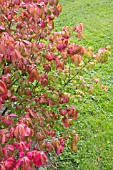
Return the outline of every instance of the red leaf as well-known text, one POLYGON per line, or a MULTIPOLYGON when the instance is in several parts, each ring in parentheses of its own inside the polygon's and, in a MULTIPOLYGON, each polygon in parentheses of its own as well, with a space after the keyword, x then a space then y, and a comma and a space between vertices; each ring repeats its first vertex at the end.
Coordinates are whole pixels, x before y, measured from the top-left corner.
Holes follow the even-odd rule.
POLYGON ((1 80, 0 81, 0 97, 3 97, 7 95, 7 88, 5 83, 1 80))

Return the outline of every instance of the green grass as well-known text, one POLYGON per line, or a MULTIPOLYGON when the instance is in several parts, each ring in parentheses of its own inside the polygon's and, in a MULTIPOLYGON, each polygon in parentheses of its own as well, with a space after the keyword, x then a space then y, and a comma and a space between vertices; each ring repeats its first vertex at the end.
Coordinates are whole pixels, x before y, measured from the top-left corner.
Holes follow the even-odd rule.
POLYGON ((60 31, 62 27, 66 25, 72 28, 77 24, 82 22, 85 27, 84 32, 85 38, 82 40, 76 40, 76 38, 72 38, 71 40, 86 47, 91 46, 96 50, 107 45, 112 45, 112 55, 109 59, 109 61, 103 64, 97 64, 96 68, 92 73, 95 77, 99 77, 102 81, 102 83, 109 86, 108 92, 104 92, 97 87, 93 95, 87 96, 81 101, 77 102, 77 100, 73 101, 73 103, 79 111, 79 117, 75 123, 75 127, 76 131, 80 134, 81 138, 78 144, 79 150, 73 154, 67 150, 61 155, 58 169, 60 170, 64 169, 65 170, 113 170, 113 0, 59 0, 63 7, 63 10, 60 16, 55 21, 56 25, 55 29, 60 31))

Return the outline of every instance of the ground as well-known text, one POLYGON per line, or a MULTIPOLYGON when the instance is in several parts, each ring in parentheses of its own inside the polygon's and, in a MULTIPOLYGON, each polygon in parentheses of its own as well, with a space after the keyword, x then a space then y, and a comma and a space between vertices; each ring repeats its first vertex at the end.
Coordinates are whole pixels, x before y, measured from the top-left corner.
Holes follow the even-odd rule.
POLYGON ((64 154, 62 154, 60 158, 59 169, 72 170, 113 170, 113 0, 78 0, 80 1, 74 0, 59 0, 63 7, 63 11, 58 19, 56 19, 55 29, 59 30, 65 25, 73 27, 77 24, 82 22, 84 25, 84 34, 85 38, 81 41, 74 38, 71 40, 86 47, 91 46, 95 49, 95 53, 99 48, 109 45, 112 46, 112 51, 111 49, 112 54, 108 61, 108 62, 101 64, 97 64, 97 65, 94 71, 92 71, 91 76, 97 77, 101 79, 102 83, 109 87, 107 92, 103 91, 97 86, 93 94, 89 96, 85 96, 82 101, 78 101, 75 99, 77 98, 73 99, 73 103, 79 111, 79 116, 75 124, 76 132, 80 134, 81 138, 78 144, 78 148, 79 148, 77 152, 72 154, 72 153, 66 150, 64 154))

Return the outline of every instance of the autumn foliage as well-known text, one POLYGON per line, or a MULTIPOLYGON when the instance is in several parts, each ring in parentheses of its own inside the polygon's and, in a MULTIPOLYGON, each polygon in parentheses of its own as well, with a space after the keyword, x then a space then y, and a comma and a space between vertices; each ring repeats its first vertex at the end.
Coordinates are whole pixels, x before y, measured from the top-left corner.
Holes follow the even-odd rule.
POLYGON ((92 69, 97 61, 102 63, 108 60, 109 54, 110 56, 109 47, 99 49, 96 55, 91 48, 87 49, 70 41, 72 31, 76 35, 74 36, 80 39, 84 37, 82 32, 84 27, 82 23, 76 26, 71 30, 66 26, 59 32, 54 32, 54 18, 59 16, 60 12, 62 11, 62 7, 57 0, 0 0, 0 108, 2 112, 0 116, 0 170, 15 170, 19 168, 23 170, 32 170, 43 165, 44 166, 48 166, 48 158, 47 153, 54 153, 59 154, 63 152, 65 147, 66 142, 69 138, 71 150, 77 150, 77 144, 79 137, 74 130, 70 130, 70 127, 77 118, 78 114, 76 107, 71 105, 69 97, 65 88, 75 79, 79 79, 79 86, 77 86, 77 92, 82 92, 78 90, 81 86, 83 91, 91 92, 93 88, 91 84, 87 84, 81 77, 81 70, 83 73, 87 69, 92 69))

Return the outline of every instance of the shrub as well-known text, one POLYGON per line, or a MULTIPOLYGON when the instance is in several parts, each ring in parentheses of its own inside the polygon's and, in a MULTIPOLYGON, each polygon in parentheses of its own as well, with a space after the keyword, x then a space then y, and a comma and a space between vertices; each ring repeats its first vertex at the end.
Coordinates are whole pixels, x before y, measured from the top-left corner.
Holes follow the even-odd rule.
MULTIPOLYGON (((1 144, 0 149, 0 166, 1 170, 15 170, 19 168, 23 170, 32 170, 37 167, 50 165, 48 153, 60 155, 59 154, 64 151, 66 142, 69 138, 71 150, 77 150, 77 144, 79 137, 74 130, 69 128, 77 118, 78 112, 76 108, 72 105, 68 95, 67 86, 71 89, 73 85, 72 81, 76 80, 78 82, 73 86, 76 86, 76 95, 84 95, 85 92, 92 93, 93 89, 93 85, 88 83, 84 80, 83 75, 88 69, 92 69, 95 65, 96 61, 104 63, 103 62, 107 61, 110 53, 109 47, 99 49, 96 56, 91 48, 86 49, 86 48, 69 41, 72 31, 76 34, 76 37, 80 39, 84 37, 82 33, 84 27, 82 23, 78 24, 71 30, 66 26, 62 28, 61 32, 54 32, 54 18, 59 16, 60 12, 62 11, 62 7, 57 0, 0 0, 0 104, 1 112, 0 119, 0 140, 1 144)), ((97 81, 96 77, 93 81, 97 81)))

